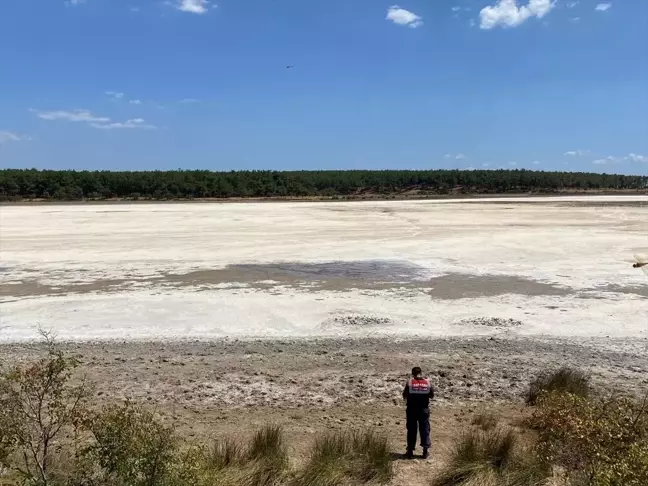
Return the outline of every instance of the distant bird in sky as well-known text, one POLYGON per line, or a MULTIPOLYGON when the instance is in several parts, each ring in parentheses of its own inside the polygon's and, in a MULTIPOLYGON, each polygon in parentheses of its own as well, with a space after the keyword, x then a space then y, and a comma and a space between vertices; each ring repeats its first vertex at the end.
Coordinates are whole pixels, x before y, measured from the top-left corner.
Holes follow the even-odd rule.
POLYGON ((295 67, 292 65, 288 65, 287 64, 286 69, 291 69, 295 67))

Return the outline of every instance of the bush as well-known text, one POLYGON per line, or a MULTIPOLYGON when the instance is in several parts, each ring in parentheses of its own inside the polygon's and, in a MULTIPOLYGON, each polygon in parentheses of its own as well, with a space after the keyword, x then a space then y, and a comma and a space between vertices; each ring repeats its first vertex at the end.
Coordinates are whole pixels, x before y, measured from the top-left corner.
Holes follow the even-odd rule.
POLYGON ((83 407, 92 390, 85 382, 73 384, 71 380, 72 373, 79 363, 76 359, 65 357, 55 346, 50 336, 43 332, 48 344, 48 356, 36 362, 25 366, 19 365, 0 375, 0 465, 19 475, 26 483, 44 485, 52 484, 52 464, 62 446, 62 439, 72 432, 81 416, 83 407))
POLYGON ((549 474, 549 468, 534 454, 527 448, 522 445, 519 436, 512 429, 494 428, 486 431, 473 429, 465 433, 453 451, 450 461, 430 485, 435 486, 538 486, 544 483, 549 474))
POLYGON ((530 423, 538 432, 540 453, 550 461, 564 468, 573 481, 580 481, 592 486, 638 486, 648 484, 648 405, 645 399, 641 404, 626 398, 614 398, 607 400, 594 400, 571 394, 554 392, 541 397, 530 423))
POLYGON ((387 483, 393 475, 391 458, 388 442, 385 436, 369 431, 364 433, 356 432, 345 432, 329 433, 317 438, 312 450, 310 458, 303 470, 297 475, 295 486, 334 486, 342 484, 358 484, 370 482, 381 484, 387 483))
POLYGON ((163 426, 151 412, 139 408, 129 403, 122 406, 108 406, 87 421, 86 425, 92 434, 95 443, 87 448, 86 454, 94 458, 103 471, 106 479, 116 479, 129 486, 153 486, 165 484, 174 456, 177 451, 178 441, 171 428, 163 426))
POLYGON ((555 392, 553 391, 568 393, 578 396, 587 397, 590 391, 589 379, 582 371, 566 367, 564 367, 556 371, 544 373, 535 378, 530 384, 526 399, 526 403, 530 405, 535 405, 542 393, 555 392))

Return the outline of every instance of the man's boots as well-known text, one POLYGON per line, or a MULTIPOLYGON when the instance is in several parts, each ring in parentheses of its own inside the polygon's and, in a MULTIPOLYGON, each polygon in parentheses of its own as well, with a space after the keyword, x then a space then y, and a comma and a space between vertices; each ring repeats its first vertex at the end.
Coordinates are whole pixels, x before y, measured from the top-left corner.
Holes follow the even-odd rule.
POLYGON ((407 449, 406 455, 406 459, 412 459, 413 457, 413 450, 411 449, 407 449))
POLYGON ((429 452, 427 448, 425 448, 423 449, 423 453, 422 457, 423 459, 427 459, 429 456, 429 452))

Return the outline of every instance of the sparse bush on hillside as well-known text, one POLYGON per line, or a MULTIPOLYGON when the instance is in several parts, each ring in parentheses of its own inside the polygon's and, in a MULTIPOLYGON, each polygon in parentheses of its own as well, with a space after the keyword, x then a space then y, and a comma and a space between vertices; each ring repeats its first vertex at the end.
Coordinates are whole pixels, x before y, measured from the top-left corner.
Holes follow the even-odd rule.
POLYGON ((462 437, 453 451, 449 462, 432 482, 431 486, 538 486, 543 485, 549 475, 549 467, 545 464, 523 444, 521 439, 513 429, 493 428, 485 431, 472 429, 466 432, 462 437))
POLYGON ((316 439, 309 461, 298 475, 294 482, 294 486, 335 486, 343 484, 359 484, 370 482, 381 484, 388 482, 392 476, 392 461, 386 437, 371 431, 363 432, 339 432, 326 434, 316 439))
POLYGON ((77 360, 65 356, 56 348, 50 335, 43 333, 48 345, 48 355, 34 363, 16 366, 0 375, 0 464, 19 476, 25 484, 36 484, 45 486, 53 483, 53 462, 60 451, 62 438, 71 433, 80 417, 85 403, 91 392, 91 387, 84 382, 74 384, 71 379, 72 372, 79 364, 77 360))
POLYGON ((648 402, 644 399, 640 404, 628 398, 614 398, 606 400, 591 399, 571 394, 554 392, 542 396, 530 422, 539 435, 539 452, 551 462, 564 468, 574 483, 595 486, 644 486, 648 484, 648 402))
POLYGON ((168 479, 174 458, 177 454, 179 441, 171 428, 165 426, 150 412, 126 402, 123 406, 109 406, 86 420, 85 425, 92 435, 94 442, 83 451, 86 457, 92 458, 101 469, 104 481, 132 486, 161 486, 168 483, 168 479))
POLYGON ((530 384, 526 399, 526 403, 534 406, 542 393, 554 392, 569 393, 577 396, 588 397, 590 390, 589 379, 581 370, 564 367, 556 371, 541 374, 533 380, 530 384))

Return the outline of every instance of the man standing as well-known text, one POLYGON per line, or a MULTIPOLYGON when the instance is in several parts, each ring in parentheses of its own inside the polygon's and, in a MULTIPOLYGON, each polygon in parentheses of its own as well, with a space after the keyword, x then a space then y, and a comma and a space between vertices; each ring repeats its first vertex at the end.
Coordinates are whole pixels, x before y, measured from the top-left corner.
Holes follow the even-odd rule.
POLYGON ((403 392, 403 397, 406 401, 407 454, 407 458, 413 458, 413 452, 416 447, 417 430, 420 436, 421 444, 423 450, 423 458, 427 459, 429 449, 431 445, 430 436, 430 415, 429 402, 434 396, 434 391, 430 383, 429 379, 423 377, 421 368, 417 366, 412 369, 412 377, 408 381, 403 392))

